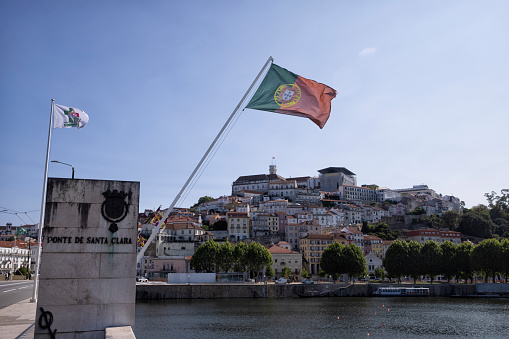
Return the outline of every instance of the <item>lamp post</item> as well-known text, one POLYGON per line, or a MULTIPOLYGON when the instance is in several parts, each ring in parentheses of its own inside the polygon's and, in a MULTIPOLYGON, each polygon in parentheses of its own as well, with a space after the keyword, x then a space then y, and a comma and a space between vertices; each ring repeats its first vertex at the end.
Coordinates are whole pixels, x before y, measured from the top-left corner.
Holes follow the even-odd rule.
POLYGON ((53 160, 53 161, 50 162, 62 164, 72 167, 72 179, 74 179, 74 167, 72 165, 58 161, 53 160))

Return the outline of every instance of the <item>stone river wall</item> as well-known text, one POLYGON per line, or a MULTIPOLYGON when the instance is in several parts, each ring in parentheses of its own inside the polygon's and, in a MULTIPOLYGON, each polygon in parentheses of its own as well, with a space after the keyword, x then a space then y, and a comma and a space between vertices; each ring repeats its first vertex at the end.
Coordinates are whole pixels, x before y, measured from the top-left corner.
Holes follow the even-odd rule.
MULTIPOLYGON (((349 297, 360 296, 371 296, 376 289, 381 286, 387 286, 387 284, 364 284, 360 283, 347 285, 343 284, 324 283, 305 285, 307 284, 283 284, 279 285, 271 283, 267 284, 260 283, 256 284, 247 283, 241 284, 158 284, 147 283, 149 284, 138 284, 136 287, 136 300, 176 299, 202 299, 225 298, 277 298, 300 297, 341 296, 349 297)), ((467 296, 476 294, 476 289, 475 285, 465 284, 435 284, 431 285, 419 285, 419 287, 426 287, 430 288, 430 296, 467 296)), ((400 285, 403 287, 411 287, 411 285, 400 285)))

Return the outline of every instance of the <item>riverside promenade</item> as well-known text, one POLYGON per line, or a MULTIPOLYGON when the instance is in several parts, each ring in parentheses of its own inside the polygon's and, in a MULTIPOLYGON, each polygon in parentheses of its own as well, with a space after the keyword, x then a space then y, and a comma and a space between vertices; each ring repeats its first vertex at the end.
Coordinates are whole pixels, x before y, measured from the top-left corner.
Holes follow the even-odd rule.
POLYGON ((31 303, 29 298, 1 309, 0 310, 0 337, 3 338, 10 339, 33 338, 34 337, 34 333, 36 310, 37 303, 31 303))

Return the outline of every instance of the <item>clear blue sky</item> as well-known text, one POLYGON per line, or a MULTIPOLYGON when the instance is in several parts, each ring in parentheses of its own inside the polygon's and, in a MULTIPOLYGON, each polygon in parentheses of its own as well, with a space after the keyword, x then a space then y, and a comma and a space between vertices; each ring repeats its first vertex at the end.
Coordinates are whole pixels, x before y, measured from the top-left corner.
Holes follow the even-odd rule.
MULTIPOLYGON (((246 109, 186 199, 179 206, 191 206, 202 195, 217 197, 231 192, 231 183, 241 175, 267 173, 272 157, 276 157, 278 173, 284 177, 317 175, 317 170, 331 166, 345 167, 357 174, 358 183, 403 188, 425 183, 440 193, 458 196, 468 207, 486 202, 484 193, 508 187, 509 61, 509 1, 273 1, 4 1, 0 3, 0 138, 1 144, 0 181, 0 211, 6 208, 20 212, 40 210, 51 97, 59 104, 77 107, 87 112, 91 120, 85 128, 53 130, 50 159, 75 165, 77 178, 141 181, 140 210, 170 204, 269 56, 278 64, 302 76, 327 84, 338 91, 328 123, 322 131, 308 119, 246 109)), ((49 163, 49 177, 71 177, 71 167, 49 163)), ((0 212, 0 223, 24 224, 17 216, 0 212)), ((38 211, 27 213, 37 223, 40 216, 38 211)))

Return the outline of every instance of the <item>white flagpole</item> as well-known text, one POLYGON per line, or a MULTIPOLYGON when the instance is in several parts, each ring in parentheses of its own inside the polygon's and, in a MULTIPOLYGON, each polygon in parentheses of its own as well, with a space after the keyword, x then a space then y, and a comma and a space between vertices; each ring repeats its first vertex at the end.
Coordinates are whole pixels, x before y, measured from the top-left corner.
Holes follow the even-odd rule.
POLYGON ((30 302, 36 302, 38 295, 39 275, 40 263, 40 259, 42 247, 42 231, 44 224, 46 195, 47 187, 48 168, 52 127, 54 103, 54 99, 51 99, 51 108, 47 148, 45 168, 44 176, 43 189, 40 218, 39 228, 38 233, 38 243, 36 261, 36 265, 34 275, 34 284, 32 297, 30 302))
MULTIPOLYGON (((247 91, 246 92, 218 134, 198 164, 184 185, 167 210, 162 218, 153 227, 151 235, 140 251, 137 256, 137 262, 139 264, 148 246, 153 240, 157 233, 157 231, 160 227, 160 223, 164 223, 171 212, 187 187, 194 177, 211 151, 214 147, 236 114, 258 80, 268 65, 273 62, 273 58, 270 56, 247 91)), ((165 226, 161 226, 161 230, 164 230, 165 226)), ((141 263, 140 267, 141 270, 141 263)))

